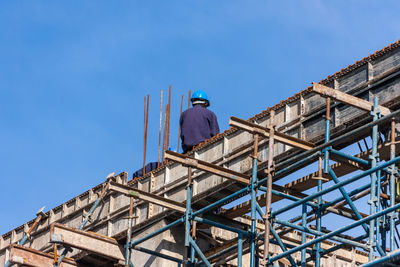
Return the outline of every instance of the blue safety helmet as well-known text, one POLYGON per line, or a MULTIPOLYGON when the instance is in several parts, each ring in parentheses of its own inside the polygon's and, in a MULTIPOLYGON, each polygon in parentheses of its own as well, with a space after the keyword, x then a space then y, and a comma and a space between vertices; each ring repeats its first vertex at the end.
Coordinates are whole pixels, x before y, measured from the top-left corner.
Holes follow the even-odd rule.
POLYGON ((200 103, 201 102, 205 103, 207 107, 210 106, 210 102, 208 96, 205 92, 201 90, 197 90, 196 93, 195 91, 191 97, 191 99, 192 105, 197 104, 196 102, 200 103))

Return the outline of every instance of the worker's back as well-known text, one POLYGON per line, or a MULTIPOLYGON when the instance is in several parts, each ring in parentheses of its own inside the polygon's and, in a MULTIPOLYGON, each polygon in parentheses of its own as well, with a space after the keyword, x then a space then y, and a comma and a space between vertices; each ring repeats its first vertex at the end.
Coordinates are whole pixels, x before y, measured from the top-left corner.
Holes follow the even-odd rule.
POLYGON ((219 128, 216 115, 211 111, 201 105, 195 105, 195 106, 183 112, 181 118, 180 117, 181 133, 182 147, 185 153, 193 147, 206 140, 218 134, 219 132, 219 128))

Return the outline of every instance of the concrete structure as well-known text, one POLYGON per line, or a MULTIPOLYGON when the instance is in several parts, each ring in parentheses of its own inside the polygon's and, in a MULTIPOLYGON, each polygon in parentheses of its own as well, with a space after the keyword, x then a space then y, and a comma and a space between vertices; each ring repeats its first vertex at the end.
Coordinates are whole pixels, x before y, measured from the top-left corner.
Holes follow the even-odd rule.
MULTIPOLYGON (((400 43, 397 42, 321 81, 321 84, 371 102, 373 97, 378 97, 382 113, 397 110, 400 105, 400 43)), ((276 125, 276 131, 298 138, 314 145, 322 144, 324 140, 325 126, 326 100, 310 88, 260 113, 248 120, 261 126, 276 125)), ((247 175, 252 173, 254 137, 252 133, 232 128, 195 148, 189 155, 199 160, 247 175)), ((85 214, 91 207, 107 184, 107 181, 61 205, 50 210, 46 219, 42 219, 25 246, 47 253, 53 251, 50 232, 50 228, 53 223, 59 223, 77 229, 85 219, 85 214)), ((122 250, 126 240, 130 202, 130 197, 112 190, 104 196, 104 202, 97 207, 83 230, 94 232, 100 235, 113 238, 109 243, 112 248, 119 245, 122 250)), ((109 179, 117 183, 148 192, 184 204, 186 198, 187 168, 176 162, 169 163, 137 180, 128 182, 128 174, 124 172, 109 179)), ((243 188, 243 184, 205 171, 194 170, 192 177, 193 183, 193 209, 199 209, 208 205, 243 188)), ((133 241, 161 228, 180 216, 179 212, 142 200, 135 200, 133 212, 135 217, 133 229, 133 241)), ((332 138, 345 134, 373 120, 368 111, 337 101, 330 106, 332 138)), ((187 252, 184 246, 184 227, 180 225, 144 242, 139 246, 181 259, 185 258, 187 252)), ((197 243, 207 256, 224 248, 231 242, 237 242, 236 234, 214 227, 209 227, 198 223, 197 243)), ((344 247, 322 257, 321 266, 356 266, 368 261, 368 253, 357 249, 344 247)), ((250 210, 250 202, 246 201, 232 208, 208 216, 221 223, 245 229, 252 225, 246 215, 250 210)), ((113 257, 75 248, 67 255, 83 266, 111 266, 118 262, 123 264, 117 256, 113 257)), ((322 176, 316 172, 288 183, 276 189, 287 194, 302 198, 306 196, 303 191, 317 186, 319 181, 328 182, 332 177, 325 175, 323 180, 314 179, 322 176)), ((33 223, 33 220, 0 236, 0 265, 10 259, 10 245, 18 242, 33 223)), ((301 149, 277 141, 273 148, 275 171, 283 170, 292 157, 301 153, 301 149)), ((135 266, 171 266, 171 261, 133 249, 131 259, 135 266)), ((258 180, 268 176, 264 171, 268 168, 268 139, 258 142, 258 158, 262 161, 258 165, 258 180)), ((338 178, 362 168, 354 162, 339 160, 332 166, 338 178)), ((236 266, 237 262, 235 251, 210 259, 215 266, 236 266)), ((301 242, 301 235, 296 231, 284 228, 287 232, 280 237, 289 245, 298 246, 301 242)), ((334 148, 338 150, 362 139, 370 134, 369 129, 347 138, 334 148)), ((354 213, 350 208, 340 207, 330 210, 342 216, 354 218, 354 213)), ((380 160, 390 160, 389 147, 382 144, 379 148, 380 160)), ((272 244, 270 248, 271 257, 281 253, 279 246, 272 244)), ((261 206, 265 206, 266 193, 256 198, 261 206)), ((333 247, 335 243, 324 241, 321 245, 324 250, 333 247)), ((262 219, 257 224, 258 232, 264 231, 264 223, 262 219)), ((358 158, 368 158, 369 151, 358 154, 358 158)), ((292 255, 295 260, 300 260, 300 251, 292 255)), ((290 264, 286 258, 281 258, 279 264, 290 264)), ((391 123, 383 123, 380 130, 388 128, 391 123)), ((278 202, 281 198, 274 195, 271 202, 278 202)), ((243 266, 250 266, 244 255, 243 266)), ((274 182, 283 177, 274 176, 274 182)), ((248 246, 244 244, 243 250, 248 251, 248 246)), ((58 255, 63 249, 59 246, 58 255)), ((316 161, 319 157, 314 157, 312 161, 316 161)), ((258 252, 262 254, 262 245, 258 252)))

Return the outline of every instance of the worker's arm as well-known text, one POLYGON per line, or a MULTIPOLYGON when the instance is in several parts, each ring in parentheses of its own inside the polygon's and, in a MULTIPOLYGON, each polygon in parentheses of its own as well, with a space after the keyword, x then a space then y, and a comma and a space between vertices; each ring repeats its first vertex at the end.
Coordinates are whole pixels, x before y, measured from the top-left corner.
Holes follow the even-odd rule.
POLYGON ((216 115, 213 113, 212 112, 212 117, 210 123, 211 132, 211 136, 215 136, 215 135, 219 134, 219 127, 216 115))

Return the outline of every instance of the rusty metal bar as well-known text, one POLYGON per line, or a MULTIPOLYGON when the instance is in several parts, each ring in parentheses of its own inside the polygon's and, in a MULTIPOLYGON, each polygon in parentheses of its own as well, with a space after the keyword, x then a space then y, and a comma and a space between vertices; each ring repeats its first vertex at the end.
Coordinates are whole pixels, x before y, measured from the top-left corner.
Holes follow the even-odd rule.
POLYGON ((171 86, 169 86, 169 92, 168 109, 168 118, 167 135, 167 145, 165 149, 168 150, 169 146, 170 136, 170 121, 171 105, 171 86))
MULTIPOLYGON (((177 145, 176 152, 179 153, 179 149, 180 139, 181 126, 179 122, 178 138, 177 143, 177 145)), ((183 105, 183 101, 184 95, 182 95, 181 101, 180 114, 180 118, 182 114, 183 105)))
POLYGON ((162 158, 161 162, 164 163, 165 158, 166 142, 167 123, 168 106, 168 103, 165 107, 164 124, 163 140, 162 153, 162 158))
POLYGON ((191 90, 189 90, 188 99, 188 110, 190 108, 191 98, 191 90))
POLYGON ((163 96, 163 91, 161 88, 160 105, 160 115, 159 132, 159 136, 158 153, 158 162, 157 167, 160 167, 160 160, 161 144, 161 139, 162 123, 162 112, 163 96))
POLYGON ((149 106, 149 100, 150 96, 148 94, 147 97, 147 106, 146 103, 146 98, 145 96, 145 101, 144 105, 145 109, 144 122, 144 146, 143 163, 143 175, 145 175, 146 154, 147 146, 147 138, 148 124, 149 106))

